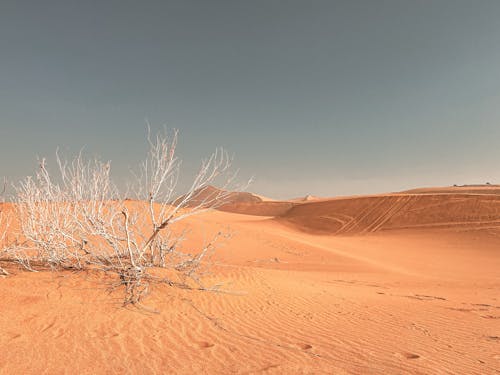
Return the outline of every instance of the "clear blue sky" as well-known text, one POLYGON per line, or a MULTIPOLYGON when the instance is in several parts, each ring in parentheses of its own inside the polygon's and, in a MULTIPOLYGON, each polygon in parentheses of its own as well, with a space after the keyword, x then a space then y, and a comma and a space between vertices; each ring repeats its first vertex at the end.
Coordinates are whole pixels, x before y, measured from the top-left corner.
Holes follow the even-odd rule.
POLYGON ((266 0, 132 1, 0 1, 0 175, 15 180, 33 172, 37 155, 53 155, 57 147, 77 151, 83 146, 90 153, 112 160, 116 175, 120 176, 144 154, 145 117, 158 129, 163 125, 180 129, 180 153, 189 174, 199 159, 221 145, 234 153, 242 178, 256 176, 251 191, 279 198, 309 194, 325 195, 373 193, 421 186, 471 183, 500 182, 500 0, 448 0, 284 1, 266 0))

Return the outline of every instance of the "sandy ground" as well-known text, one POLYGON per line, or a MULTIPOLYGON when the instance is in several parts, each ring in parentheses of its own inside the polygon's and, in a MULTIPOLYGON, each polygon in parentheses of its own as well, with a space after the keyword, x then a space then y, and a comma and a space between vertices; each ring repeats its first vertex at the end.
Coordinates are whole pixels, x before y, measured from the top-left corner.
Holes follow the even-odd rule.
MULTIPOLYGON (((261 212, 254 208, 251 216, 229 212, 210 212, 192 219, 194 245, 222 228, 233 235, 218 248, 210 282, 224 284, 220 293, 181 290, 165 286, 157 286, 145 302, 154 311, 121 308, 122 290, 107 291, 110 281, 98 275, 48 272, 32 273, 20 272, 0 280, 0 374, 163 374, 170 373, 193 374, 258 374, 500 374, 500 195, 451 191, 433 193, 426 190, 423 194, 411 193, 287 203, 268 202, 261 212), (274 217, 261 215, 271 212, 273 207, 278 207, 274 217)), ((235 204, 238 213, 246 206, 235 204)))

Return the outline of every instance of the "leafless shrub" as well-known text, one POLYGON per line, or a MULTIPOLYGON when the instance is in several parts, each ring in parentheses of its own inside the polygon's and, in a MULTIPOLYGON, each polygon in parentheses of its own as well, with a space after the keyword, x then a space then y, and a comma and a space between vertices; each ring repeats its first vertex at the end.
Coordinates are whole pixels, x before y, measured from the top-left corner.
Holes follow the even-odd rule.
MULTIPOLYGON (((10 220, 10 219, 4 212, 3 207, 1 207, 0 210, 0 260, 7 258, 7 251, 5 242, 6 240, 6 235, 9 228, 10 220)), ((8 273, 0 264, 0 276, 4 276, 8 275, 8 273)))
POLYGON ((58 171, 56 182, 47 169, 45 160, 41 158, 37 173, 21 182, 16 186, 16 200, 22 235, 25 239, 24 246, 18 246, 10 252, 13 258, 27 269, 34 271, 39 267, 49 267, 54 270, 63 269, 94 269, 118 275, 119 285, 126 288, 125 304, 137 304, 147 294, 151 283, 158 282, 188 288, 193 286, 206 290, 201 280, 202 266, 221 234, 197 251, 185 251, 180 247, 185 234, 173 230, 172 225, 191 216, 214 208, 226 202, 234 176, 229 170, 232 161, 224 150, 218 149, 207 159, 203 160, 193 182, 184 194, 178 194, 177 187, 179 179, 180 161, 175 154, 178 134, 176 130, 169 138, 165 132, 152 137, 148 134, 149 152, 145 160, 134 174, 129 192, 123 192, 114 185, 110 176, 110 163, 97 160, 85 161, 81 154, 67 162, 57 155, 58 171), (222 189, 203 194, 212 184, 221 179, 222 189), (168 276, 152 270, 168 269, 168 276), (135 195, 133 200, 126 198, 131 191, 135 195))
MULTIPOLYGON (((0 192, 0 261, 7 260, 8 258, 8 253, 10 249, 11 244, 7 235, 8 235, 11 226, 12 218, 12 214, 6 210, 4 194, 5 194, 7 182, 4 180, 2 189, 0 192)), ((7 276, 8 272, 0 266, 0 276, 7 276)))

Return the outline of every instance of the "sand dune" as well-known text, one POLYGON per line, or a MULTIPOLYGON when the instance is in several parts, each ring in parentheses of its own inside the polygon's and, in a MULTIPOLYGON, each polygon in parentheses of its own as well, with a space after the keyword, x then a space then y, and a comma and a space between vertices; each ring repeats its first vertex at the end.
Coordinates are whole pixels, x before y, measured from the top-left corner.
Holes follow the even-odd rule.
POLYGON ((419 188, 413 189, 401 192, 401 193, 422 194, 456 193, 471 194, 500 194, 500 185, 493 185, 488 184, 484 185, 465 185, 446 187, 441 187, 419 188))
MULTIPOLYGON (((230 192, 211 186, 207 186, 194 194, 190 200, 188 206, 196 206, 206 201, 217 201, 224 202, 216 208, 221 211, 261 216, 276 216, 284 214, 293 206, 293 202, 283 201, 275 201, 269 198, 248 192, 230 192)), ((183 197, 176 200, 178 203, 183 197)))
POLYGON ((292 224, 303 230, 316 232, 336 234, 356 234, 369 233, 387 230, 429 228, 453 228, 467 230, 474 228, 497 228, 500 224, 500 195, 491 194, 437 193, 426 192, 425 194, 396 194, 349 198, 339 198, 295 205, 288 211, 279 217, 280 221, 292 224))
POLYGON ((213 272, 206 281, 223 284, 222 293, 181 290, 161 285, 153 290, 146 304, 157 312, 120 308, 121 290, 107 291, 110 281, 101 275, 44 272, 27 274, 10 267, 14 276, 0 279, 0 374, 90 374, 129 373, 133 374, 192 373, 221 374, 497 374, 500 367, 500 261, 499 198, 493 194, 440 193, 394 194, 352 198, 339 198, 308 202, 233 202, 234 208, 248 215, 215 210, 188 220, 193 233, 184 246, 197 246, 222 228, 233 234, 217 250, 213 272))
MULTIPOLYGON (((270 201, 270 199, 262 196, 247 192, 231 192, 209 185, 194 192, 193 196, 188 200, 188 206, 197 206, 206 202, 220 201, 224 205, 234 203, 255 203, 259 202, 270 201)), ((172 203, 176 204, 185 199, 185 196, 181 196, 172 203)))

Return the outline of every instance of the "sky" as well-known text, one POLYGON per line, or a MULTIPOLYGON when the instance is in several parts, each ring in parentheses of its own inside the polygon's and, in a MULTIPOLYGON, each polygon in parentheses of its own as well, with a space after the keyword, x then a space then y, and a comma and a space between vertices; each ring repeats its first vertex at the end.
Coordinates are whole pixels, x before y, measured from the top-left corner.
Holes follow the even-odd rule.
POLYGON ((111 161, 115 176, 120 179, 146 154, 146 120, 154 129, 179 128, 179 157, 183 159, 185 178, 191 177, 199 161, 221 145, 232 154, 241 179, 255 178, 248 190, 277 199, 310 195, 329 196, 378 193, 427 186, 500 182, 500 1, 494 0, 337 0, 284 1, 270 0, 90 1, 20 1, 0 0, 0 175, 14 182, 35 171, 37 156, 53 157, 57 148, 70 153, 83 149, 90 155, 111 161))

